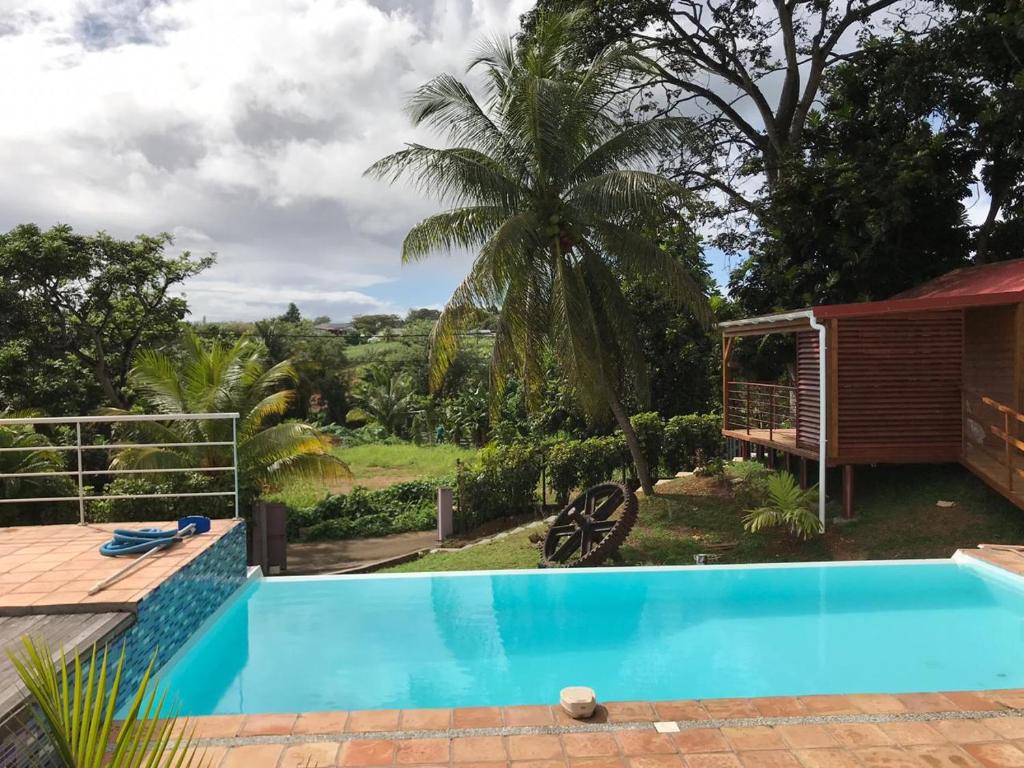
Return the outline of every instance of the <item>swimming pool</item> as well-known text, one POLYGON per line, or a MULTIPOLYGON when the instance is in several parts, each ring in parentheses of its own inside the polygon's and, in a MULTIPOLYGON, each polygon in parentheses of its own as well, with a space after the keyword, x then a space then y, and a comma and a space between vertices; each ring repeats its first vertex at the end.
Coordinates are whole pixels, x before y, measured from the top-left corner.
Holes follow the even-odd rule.
POLYGON ((252 582, 161 674, 188 715, 552 703, 565 685, 592 685, 601 700, 650 700, 831 693, 940 691, 1024 687, 1024 590, 1019 579, 966 559, 962 560, 734 567, 653 568, 266 579, 252 582))

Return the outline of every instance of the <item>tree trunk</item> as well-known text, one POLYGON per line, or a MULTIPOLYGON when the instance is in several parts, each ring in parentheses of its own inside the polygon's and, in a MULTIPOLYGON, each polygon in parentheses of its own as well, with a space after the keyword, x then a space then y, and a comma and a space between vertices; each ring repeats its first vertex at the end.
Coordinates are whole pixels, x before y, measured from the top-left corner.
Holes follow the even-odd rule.
POLYGON ((609 394, 609 403, 614 416, 623 432, 628 447, 634 462, 638 478, 645 495, 654 496, 655 490, 651 478, 650 470, 645 456, 642 451, 638 437, 630 421, 621 404, 614 394, 609 394))

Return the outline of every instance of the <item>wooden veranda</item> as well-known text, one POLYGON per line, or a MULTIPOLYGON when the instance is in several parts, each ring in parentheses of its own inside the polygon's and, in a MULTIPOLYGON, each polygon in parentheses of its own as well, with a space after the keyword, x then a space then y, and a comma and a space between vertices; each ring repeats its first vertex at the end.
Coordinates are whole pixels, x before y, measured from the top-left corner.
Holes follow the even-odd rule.
POLYGON ((855 465, 886 463, 960 463, 1015 504, 1024 507, 1024 265, 1024 259, 958 270, 887 301, 813 307, 807 310, 723 323, 723 436, 738 440, 747 452, 754 446, 807 461, 843 468, 844 513, 853 515, 853 478, 855 465), (736 338, 786 332, 795 336, 792 382, 757 382, 735 378, 730 362, 736 338))

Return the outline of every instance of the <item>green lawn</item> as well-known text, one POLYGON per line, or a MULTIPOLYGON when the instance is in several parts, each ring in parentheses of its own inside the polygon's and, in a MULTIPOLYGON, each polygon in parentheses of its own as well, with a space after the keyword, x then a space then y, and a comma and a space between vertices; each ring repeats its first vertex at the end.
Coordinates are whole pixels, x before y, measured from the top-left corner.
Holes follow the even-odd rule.
MULTIPOLYGON (((959 466, 897 466, 857 469, 857 520, 843 525, 831 525, 826 535, 801 543, 778 531, 750 535, 741 528, 742 505, 710 479, 688 478, 661 485, 657 498, 641 500, 639 521, 621 551, 625 565, 692 564, 694 554, 718 551, 722 563, 947 557, 957 549, 982 543, 1019 543, 1024 541, 1024 513, 996 494, 959 466), (955 506, 947 509, 934 506, 938 500, 955 501, 955 506), (715 545, 734 545, 717 551, 715 545)), ((435 553, 391 569, 397 571, 463 570, 537 567, 538 549, 528 541, 528 532, 494 542, 451 553, 435 553)))
POLYGON ((328 492, 345 493, 358 484, 373 489, 383 488, 400 482, 447 475, 454 472, 457 460, 470 461, 476 452, 453 445, 369 444, 349 448, 337 449, 334 453, 347 463, 353 474, 352 480, 337 482, 327 486, 318 483, 302 482, 292 484, 270 498, 295 507, 308 507, 328 492))

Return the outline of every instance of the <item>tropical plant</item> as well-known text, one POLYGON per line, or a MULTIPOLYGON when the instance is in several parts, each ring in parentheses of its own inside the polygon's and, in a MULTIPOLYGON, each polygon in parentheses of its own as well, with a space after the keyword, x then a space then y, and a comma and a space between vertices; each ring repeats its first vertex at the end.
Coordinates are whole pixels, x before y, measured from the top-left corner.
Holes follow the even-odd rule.
POLYGON ((488 393, 485 386, 478 384, 477 386, 463 389, 457 396, 446 401, 444 412, 444 422, 453 436, 457 439, 465 438, 471 440, 476 446, 481 446, 485 443, 489 425, 488 393))
MULTIPOLYGON (((68 495, 74 492, 68 478, 59 476, 17 477, 9 476, 48 473, 65 471, 66 463, 60 451, 54 450, 49 439, 36 431, 31 425, 0 425, 0 474, 7 475, 0 480, 0 497, 7 499, 68 495)), ((0 411, 0 418, 11 419, 38 416, 36 411, 0 411)))
MULTIPOLYGON (((0 474, 7 475, 0 480, 0 499, 25 499, 67 496, 74 496, 76 492, 73 482, 66 476, 43 474, 66 471, 66 461, 61 451, 53 450, 49 439, 29 425, 0 425, 0 474)), ((40 513, 46 505, 13 504, 0 506, 0 524, 8 525, 23 523, 22 515, 30 513, 33 506, 40 513)), ((38 415, 35 411, 0 411, 1 418, 26 418, 38 415)))
POLYGON ((349 412, 349 420, 364 419, 380 425, 391 434, 400 434, 408 422, 415 403, 415 388, 410 377, 404 373, 395 373, 383 365, 375 364, 366 367, 359 382, 353 387, 352 396, 358 407, 349 412))
MULTIPOLYGON (((331 440, 312 425, 291 421, 275 423, 287 410, 294 397, 295 371, 288 360, 267 367, 263 345, 247 337, 229 345, 217 340, 206 343, 190 330, 185 331, 179 356, 157 351, 145 351, 139 357, 129 379, 141 402, 157 414, 239 412, 237 431, 238 474, 246 495, 275 489, 290 481, 335 479, 350 476, 347 466, 330 452, 331 440)), ((229 467, 232 463, 232 422, 228 419, 164 422, 127 422, 116 425, 117 440, 131 439, 141 443, 206 443, 198 446, 133 448, 117 452, 110 468, 155 469, 197 467, 229 467)), ((108 410, 112 414, 127 412, 108 410)))
POLYGON ((815 512, 818 497, 816 486, 806 490, 800 488, 792 474, 782 471, 770 474, 766 482, 767 500, 763 506, 748 510, 743 520, 744 528, 752 533, 775 527, 785 527, 795 536, 805 539, 822 532, 822 524, 815 512))
POLYGON ((665 117, 626 126, 620 118, 629 100, 623 89, 630 72, 645 65, 620 44, 605 48, 582 67, 575 41, 582 14, 545 14, 529 38, 485 41, 469 67, 483 70, 485 100, 479 103, 467 85, 444 73, 417 90, 407 106, 414 123, 440 129, 457 147, 440 149, 414 144, 377 162, 366 173, 393 182, 408 175, 422 188, 456 207, 421 221, 404 237, 402 261, 417 261, 438 250, 468 249, 477 253, 469 274, 456 289, 434 327, 431 342, 431 385, 437 389, 457 352, 459 331, 480 308, 500 307, 491 365, 492 397, 499 402, 507 379, 514 375, 525 388, 532 410, 538 405, 545 374, 545 350, 552 349, 585 411, 597 418, 611 411, 624 433, 645 492, 654 493, 647 464, 623 403, 626 397, 646 398, 646 372, 632 319, 620 287, 623 278, 658 280, 676 301, 687 306, 704 322, 711 318, 703 291, 681 261, 642 234, 661 222, 676 219, 688 190, 649 169, 670 147, 678 146, 688 123, 681 118, 665 117))
POLYGON ((184 768, 203 764, 188 729, 178 729, 175 713, 166 707, 166 693, 161 694, 151 677, 156 655, 144 674, 123 718, 116 718, 125 660, 124 648, 111 675, 107 647, 100 654, 94 645, 90 656, 84 662, 77 653, 69 662, 62 651, 54 665, 54 654, 45 642, 24 637, 20 653, 9 653, 9 658, 35 704, 33 714, 55 752, 56 764, 70 768, 157 768, 184 768), (115 719, 121 720, 115 734, 115 719))

